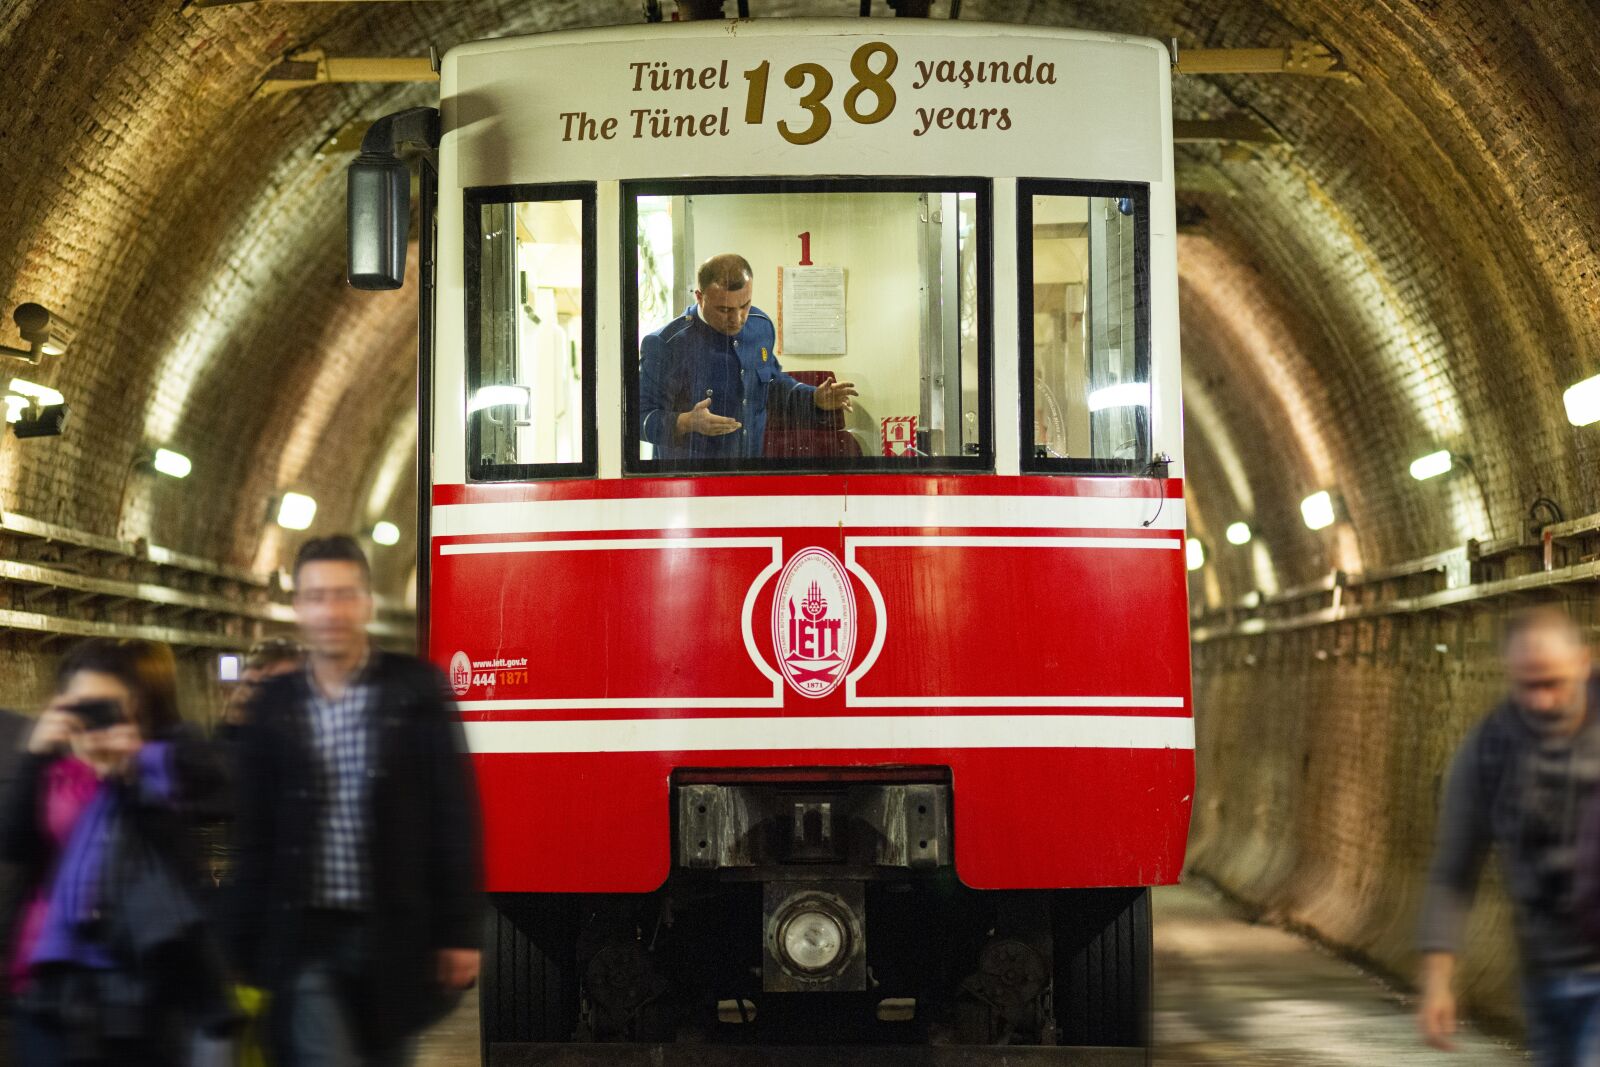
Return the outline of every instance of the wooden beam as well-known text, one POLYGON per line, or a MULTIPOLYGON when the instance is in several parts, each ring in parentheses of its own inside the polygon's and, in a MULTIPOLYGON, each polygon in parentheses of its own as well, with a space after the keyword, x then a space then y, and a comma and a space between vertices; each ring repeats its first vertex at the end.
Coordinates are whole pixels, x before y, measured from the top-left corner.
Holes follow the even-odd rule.
POLYGON ((1219 142, 1268 144, 1281 143, 1281 139, 1275 131, 1255 118, 1241 115, 1226 118, 1209 120, 1173 120, 1173 138, 1176 143, 1215 143, 1219 142))
POLYGON ((329 56, 321 49, 310 49, 289 55, 286 60, 269 70, 254 95, 259 98, 320 85, 360 83, 409 83, 438 82, 438 76, 429 57, 345 57, 329 56))
POLYGON ((1344 67, 1342 56, 1317 41, 1299 40, 1280 47, 1271 48, 1207 49, 1177 49, 1175 71, 1180 74, 1287 74, 1334 79, 1359 86, 1360 79, 1344 67))

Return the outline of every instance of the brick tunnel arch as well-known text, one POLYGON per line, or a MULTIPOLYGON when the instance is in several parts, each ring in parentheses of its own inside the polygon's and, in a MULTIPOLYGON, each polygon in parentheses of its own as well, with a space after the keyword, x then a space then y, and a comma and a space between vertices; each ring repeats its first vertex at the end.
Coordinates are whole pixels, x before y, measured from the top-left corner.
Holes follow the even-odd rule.
MULTIPOLYGON (((1218 564, 1193 579, 1197 603, 1221 606, 1270 584, 1292 587, 1335 569, 1376 568, 1520 528, 1533 495, 1549 496, 1570 516, 1600 511, 1600 430, 1572 428, 1562 414, 1561 390, 1600 369, 1599 129, 1600 88, 1591 47, 1600 18, 1583 0, 1350 5, 1331 0, 1030 0, 966 0, 962 16, 1176 37, 1187 47, 1263 47, 1311 37, 1337 51, 1360 84, 1290 76, 1184 76, 1174 82, 1179 117, 1255 119, 1279 140, 1244 151, 1181 146, 1183 341, 1190 398, 1190 486, 1196 529, 1218 564), (1441 447, 1472 459, 1474 477, 1418 485, 1406 472, 1410 460, 1441 447), (1315 534, 1299 522, 1298 500, 1322 487, 1339 492, 1349 521, 1315 534), (1238 519, 1253 525, 1258 543, 1231 554, 1221 530, 1238 519)), ((342 284, 342 157, 318 149, 341 126, 427 99, 426 87, 355 85, 253 100, 261 75, 288 51, 313 44, 336 54, 414 55, 475 38, 634 20, 635 2, 252 4, 184 11, 176 0, 15 0, 0 17, 0 67, 9 73, 0 112, 7 162, 0 175, 8 239, 0 245, 0 311, 33 299, 66 313, 79 327, 71 355, 30 373, 69 396, 75 425, 57 441, 0 440, 0 507, 103 537, 151 541, 243 568, 274 568, 295 543, 268 522, 270 502, 285 489, 309 491, 322 503, 314 533, 367 526, 381 510, 406 531, 396 558, 414 547, 406 478, 393 482, 396 431, 412 406, 415 294, 356 294, 342 284), (196 466, 185 482, 152 479, 136 461, 157 444, 185 450, 196 466)), ((1210 664, 1199 660, 1219 709, 1253 691, 1230 663, 1210 664)), ((850 2, 754 0, 757 15, 854 13, 850 2)), ((378 572, 387 593, 403 594, 411 567, 385 559, 378 572)), ((1345 938, 1393 967, 1392 934, 1345 938)))

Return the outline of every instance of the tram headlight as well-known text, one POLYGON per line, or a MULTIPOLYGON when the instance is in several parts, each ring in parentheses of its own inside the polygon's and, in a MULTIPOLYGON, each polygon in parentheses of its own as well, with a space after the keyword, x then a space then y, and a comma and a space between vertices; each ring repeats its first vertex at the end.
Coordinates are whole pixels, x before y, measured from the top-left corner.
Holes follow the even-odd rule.
POLYGON ((832 915, 820 909, 805 908, 797 910, 781 924, 780 943, 785 959, 796 968, 809 973, 827 973, 842 957, 848 936, 842 924, 832 915))

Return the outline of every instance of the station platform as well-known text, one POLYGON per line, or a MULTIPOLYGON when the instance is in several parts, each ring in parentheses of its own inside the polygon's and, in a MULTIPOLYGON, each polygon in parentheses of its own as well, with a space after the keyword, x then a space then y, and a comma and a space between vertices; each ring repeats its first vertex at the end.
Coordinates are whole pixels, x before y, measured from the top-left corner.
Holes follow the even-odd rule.
MULTIPOLYGON (((1156 968, 1155 1014, 1156 1064, 1243 1067, 1406 1067, 1429 1064, 1452 1067, 1495 1067, 1527 1063, 1525 1053, 1504 1041, 1465 1029, 1452 1056, 1425 1047, 1416 1034, 1409 1000, 1359 968, 1290 933, 1243 920, 1223 899, 1202 884, 1158 888, 1154 897, 1156 968)), ((418 1067, 479 1067, 476 1000, 470 1000, 425 1039, 418 1067)), ((1096 1064, 1138 1063, 1142 1057, 1090 1052, 1078 1058, 1062 1058, 1057 1050, 1006 1050, 1007 1067, 1031 1067, 1044 1052, 1051 1063, 1096 1064)), ((929 1049, 885 1050, 857 1050, 854 1063, 892 1067, 907 1063, 938 1067, 929 1049), (920 1053, 922 1060, 905 1059, 907 1053, 920 1053)), ((615 1059, 587 1059, 584 1063, 671 1064, 658 1054, 630 1060, 620 1049, 615 1059)), ((711 1067, 704 1048, 697 1048, 692 1062, 711 1067)), ((555 1065, 564 1061, 548 1058, 526 1062, 555 1065)), ((782 1067, 770 1059, 742 1061, 782 1067)))

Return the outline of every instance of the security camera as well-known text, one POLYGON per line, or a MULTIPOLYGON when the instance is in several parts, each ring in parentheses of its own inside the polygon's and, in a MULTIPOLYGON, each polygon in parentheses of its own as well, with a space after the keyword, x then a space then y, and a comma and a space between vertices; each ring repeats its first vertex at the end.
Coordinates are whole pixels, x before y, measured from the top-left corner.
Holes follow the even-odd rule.
POLYGON ((58 356, 66 352, 76 331, 65 319, 39 304, 30 302, 18 306, 12 316, 28 348, 22 349, 0 345, 0 352, 37 364, 43 355, 58 356))
POLYGON ((40 437, 57 436, 62 433, 68 416, 68 406, 64 403, 54 405, 30 407, 12 426, 15 436, 20 439, 40 437))

